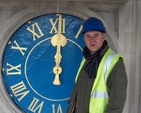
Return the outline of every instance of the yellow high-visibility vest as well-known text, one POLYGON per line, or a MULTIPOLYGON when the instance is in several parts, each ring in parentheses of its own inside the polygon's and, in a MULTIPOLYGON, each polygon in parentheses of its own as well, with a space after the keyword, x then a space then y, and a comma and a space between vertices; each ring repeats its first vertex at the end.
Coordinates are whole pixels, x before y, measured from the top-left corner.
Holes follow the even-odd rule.
MULTIPOLYGON (((108 92, 109 90, 106 83, 108 77, 110 72, 111 72, 113 68, 117 62, 120 57, 122 58, 122 56, 116 53, 112 50, 111 51, 110 47, 103 57, 100 63, 97 71, 97 75, 95 79, 95 81, 92 88, 91 93, 90 101, 89 106, 89 113, 104 113, 104 111, 106 107, 107 103, 108 105, 109 99, 108 92)), ((77 79, 79 75, 79 73, 86 60, 87 59, 83 59, 80 66, 75 80, 77 81, 77 79)))

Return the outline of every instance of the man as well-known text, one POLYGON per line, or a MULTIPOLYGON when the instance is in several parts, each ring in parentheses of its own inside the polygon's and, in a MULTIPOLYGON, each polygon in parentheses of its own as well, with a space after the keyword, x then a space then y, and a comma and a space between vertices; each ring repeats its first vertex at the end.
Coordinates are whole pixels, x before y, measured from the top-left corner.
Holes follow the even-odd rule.
POLYGON ((84 34, 84 40, 86 44, 86 46, 83 51, 84 58, 81 64, 76 77, 76 84, 72 93, 68 108, 67 113, 122 113, 124 106, 126 98, 127 78, 124 63, 122 56, 116 53, 111 49, 110 49, 106 40, 106 30, 102 22, 102 21, 97 18, 93 17, 90 17, 84 22, 83 27, 82 33, 84 34))

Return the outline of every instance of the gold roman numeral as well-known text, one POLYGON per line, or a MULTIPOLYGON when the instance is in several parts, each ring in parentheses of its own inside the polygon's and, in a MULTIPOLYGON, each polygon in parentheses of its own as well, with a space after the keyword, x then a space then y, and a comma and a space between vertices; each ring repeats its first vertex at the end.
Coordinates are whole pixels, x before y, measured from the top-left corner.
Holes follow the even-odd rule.
POLYGON ((14 46, 12 45, 11 49, 16 49, 20 51, 22 55, 26 54, 24 52, 28 49, 24 47, 20 47, 18 43, 17 44, 16 39, 14 42, 16 46, 14 46))
POLYGON ((81 26, 83 25, 81 25, 76 35, 75 36, 76 39, 78 39, 78 37, 80 34, 83 27, 81 26))
POLYGON ((63 113, 62 110, 62 108, 60 104, 58 106, 57 110, 55 110, 55 104, 53 104, 52 107, 52 113, 63 113))
POLYGON ((21 75, 21 64, 14 66, 8 63, 7 64, 6 63, 7 67, 10 67, 6 69, 7 76, 8 75, 21 75))
POLYGON ((40 27, 39 26, 37 22, 33 24, 32 23, 31 28, 29 27, 25 30, 27 30, 32 33, 33 37, 33 41, 35 41, 37 36, 37 38, 42 38, 40 37, 44 36, 43 32, 42 32, 40 27), (37 31, 34 30, 37 29, 37 31))
MULTIPOLYGON (((58 28, 56 28, 57 21, 58 23, 59 21, 58 17, 54 22, 53 19, 49 19, 50 23, 51 23, 52 27, 50 31, 50 34, 53 33, 53 30, 55 34, 56 33, 58 32, 58 28)), ((67 20, 63 19, 61 20, 62 22, 60 23, 62 23, 60 27, 61 27, 61 33, 65 33, 65 21, 67 20)))
POLYGON ((39 99, 38 99, 34 97, 29 107, 28 108, 29 110, 35 113, 36 112, 37 113, 41 113, 44 102, 45 101, 39 102, 39 99))
POLYGON ((31 91, 27 90, 27 89, 23 81, 20 82, 12 86, 10 86, 10 87, 12 91, 16 98, 17 96, 19 101, 20 101, 31 91))

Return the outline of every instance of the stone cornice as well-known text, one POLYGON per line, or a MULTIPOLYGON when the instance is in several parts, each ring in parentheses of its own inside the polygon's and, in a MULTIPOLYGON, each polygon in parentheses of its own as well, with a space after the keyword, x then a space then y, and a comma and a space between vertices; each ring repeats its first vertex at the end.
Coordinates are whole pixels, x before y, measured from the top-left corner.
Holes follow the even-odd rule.
POLYGON ((0 0, 0 8, 3 9, 19 9, 29 7, 41 7, 39 6, 45 5, 47 8, 49 3, 50 5, 51 3, 55 5, 55 4, 59 6, 62 4, 68 4, 72 2, 77 2, 77 3, 81 2, 79 3, 83 2, 86 6, 90 8, 101 9, 116 9, 120 6, 127 2, 128 0, 0 0), (34 3, 32 2, 34 1, 34 3))

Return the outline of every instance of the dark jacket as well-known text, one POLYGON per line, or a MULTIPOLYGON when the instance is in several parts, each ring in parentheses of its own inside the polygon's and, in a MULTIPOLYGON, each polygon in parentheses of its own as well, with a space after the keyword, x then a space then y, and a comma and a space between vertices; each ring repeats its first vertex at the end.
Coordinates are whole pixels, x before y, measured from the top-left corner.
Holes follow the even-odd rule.
MULTIPOLYGON (((120 58, 114 67, 110 74, 108 79, 107 80, 107 85, 109 89, 109 103, 105 109, 105 112, 103 113, 122 113, 122 109, 123 110, 126 98, 127 79, 126 71, 125 70, 125 66, 122 58, 120 58)), ((94 81, 94 79, 89 78, 87 73, 84 71, 84 67, 87 63, 89 61, 86 61, 80 72, 79 76, 77 80, 77 82, 73 90, 69 104, 68 111, 67 109, 67 113, 89 113, 89 106, 90 94, 94 81)), ((100 57, 102 58, 104 54, 105 54, 109 47, 107 46, 106 46, 102 53, 100 57)))

